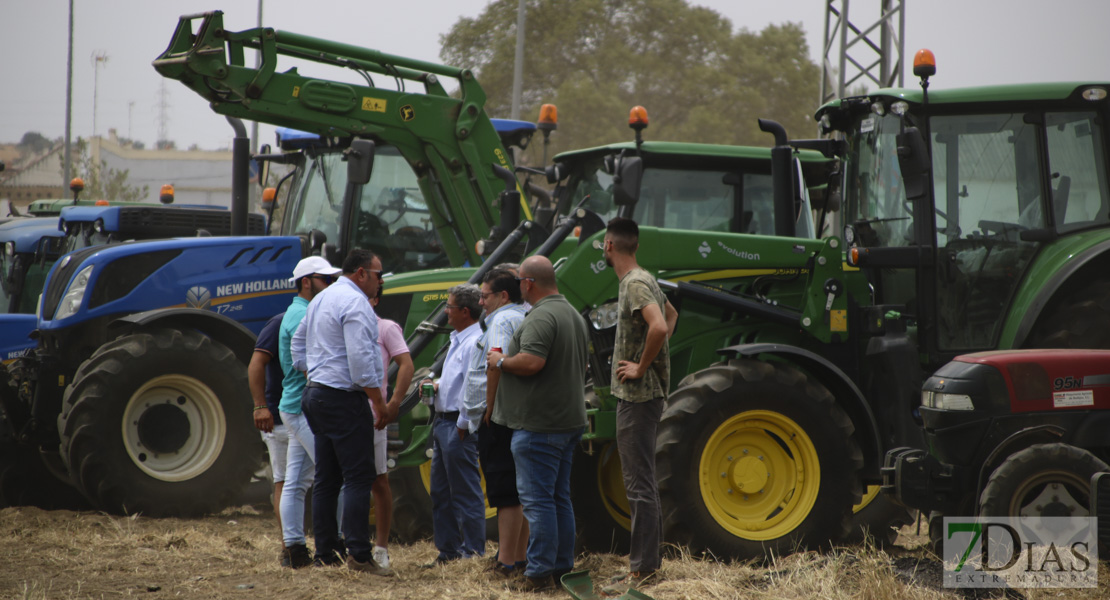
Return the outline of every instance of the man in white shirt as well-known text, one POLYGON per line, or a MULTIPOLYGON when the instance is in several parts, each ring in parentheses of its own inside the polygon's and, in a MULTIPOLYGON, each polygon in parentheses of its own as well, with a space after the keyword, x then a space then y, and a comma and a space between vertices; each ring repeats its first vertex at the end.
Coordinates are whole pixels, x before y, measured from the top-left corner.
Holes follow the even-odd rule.
POLYGON ((393 575, 392 571, 377 564, 372 555, 369 521, 371 488, 376 475, 372 430, 384 428, 396 415, 382 398, 381 389, 384 376, 378 341, 378 321, 369 302, 381 284, 381 262, 372 252, 353 248, 344 261, 340 279, 318 294, 309 305, 304 319, 292 338, 291 347, 294 369, 306 371, 308 382, 302 403, 304 413, 314 434, 316 465, 313 498, 313 518, 316 565, 337 565, 345 554, 348 569, 380 575, 393 575), (341 488, 344 498, 341 542, 337 518, 338 498, 341 488))
POLYGON ((470 422, 463 413, 467 371, 478 348, 476 344, 482 333, 478 323, 480 291, 476 285, 464 284, 450 288, 446 307, 448 323, 454 330, 450 335, 450 345, 437 387, 432 431, 434 451, 431 472, 434 541, 439 553, 432 566, 461 558, 483 554, 485 542, 485 506, 478 461, 477 436, 470 432, 470 422))

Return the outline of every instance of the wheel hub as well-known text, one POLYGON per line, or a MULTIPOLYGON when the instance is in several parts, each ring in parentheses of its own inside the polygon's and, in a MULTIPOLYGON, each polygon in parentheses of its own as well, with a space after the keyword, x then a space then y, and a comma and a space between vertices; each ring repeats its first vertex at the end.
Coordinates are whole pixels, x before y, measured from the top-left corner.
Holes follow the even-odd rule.
POLYGON ((758 493, 763 490, 770 476, 768 469, 762 458, 748 455, 736 462, 732 472, 732 486, 742 492, 748 494, 758 493))
POLYGON ((221 401, 210 387, 198 379, 180 374, 168 374, 152 378, 133 393, 124 410, 121 432, 126 450, 134 465, 149 476, 161 481, 176 482, 189 480, 207 471, 220 455, 227 431, 227 425, 221 401))
MULTIPOLYGON (((190 435, 190 423, 187 415, 174 404, 158 404, 149 408, 143 412, 138 421, 137 428, 140 444, 158 454, 166 454, 178 451, 184 446, 190 435)), ((184 398, 180 399, 184 404, 184 398)))

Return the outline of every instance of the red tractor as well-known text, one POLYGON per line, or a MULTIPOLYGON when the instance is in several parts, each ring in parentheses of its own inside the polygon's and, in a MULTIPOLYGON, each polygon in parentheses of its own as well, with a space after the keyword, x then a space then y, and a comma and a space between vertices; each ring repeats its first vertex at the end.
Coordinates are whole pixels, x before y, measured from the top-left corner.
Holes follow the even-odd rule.
POLYGON ((928 450, 902 448, 888 451, 883 470, 883 491, 895 495, 902 503, 929 515, 933 544, 939 543, 940 516, 1008 516, 1041 517, 1094 516, 1092 477, 1110 468, 1110 350, 1068 350, 987 351, 959 356, 934 373, 923 385, 919 414, 928 450))

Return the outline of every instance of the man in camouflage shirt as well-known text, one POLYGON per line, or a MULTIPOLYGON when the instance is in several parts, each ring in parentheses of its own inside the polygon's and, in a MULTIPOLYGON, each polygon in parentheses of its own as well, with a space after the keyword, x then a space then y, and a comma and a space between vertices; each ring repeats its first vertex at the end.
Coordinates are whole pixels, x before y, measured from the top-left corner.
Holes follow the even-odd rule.
POLYGON ((603 252, 607 264, 613 268, 619 280, 619 313, 613 359, 612 394, 618 398, 616 437, 631 514, 630 574, 626 583, 634 588, 660 568, 661 522, 660 502, 655 472, 655 446, 656 432, 669 386, 669 355, 667 341, 676 326, 677 312, 665 297, 653 276, 638 265, 636 257, 639 229, 633 220, 618 217, 609 222, 604 240, 603 252))

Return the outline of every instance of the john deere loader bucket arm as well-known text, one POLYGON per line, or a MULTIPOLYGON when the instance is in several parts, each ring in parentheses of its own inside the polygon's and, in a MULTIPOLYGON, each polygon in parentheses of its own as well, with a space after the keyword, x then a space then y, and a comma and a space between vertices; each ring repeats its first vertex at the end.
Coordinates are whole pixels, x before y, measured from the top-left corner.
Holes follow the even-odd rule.
POLYGON ((460 236, 461 248, 448 243, 448 252, 464 256, 451 256, 453 264, 479 261, 472 248, 499 219, 490 206, 501 184, 491 165, 513 169, 506 152, 484 109, 485 93, 469 70, 405 58, 355 46, 267 28, 230 32, 224 29, 222 11, 182 16, 168 48, 152 63, 161 76, 178 80, 208 100, 216 113, 332 136, 357 136, 375 139, 396 146, 413 167, 430 208, 432 220, 444 241, 460 236), (301 75, 295 66, 280 73, 276 68, 279 55, 357 72, 367 83, 363 85, 301 75), (449 77, 458 82, 459 98, 449 96, 438 78, 449 77), (374 86, 374 75, 395 79, 397 90, 374 86), (256 68, 245 64, 245 49, 257 50, 261 64, 256 68))

